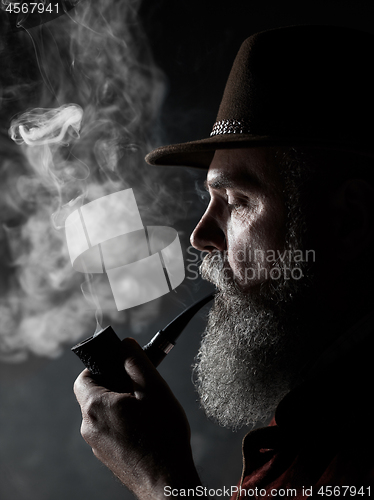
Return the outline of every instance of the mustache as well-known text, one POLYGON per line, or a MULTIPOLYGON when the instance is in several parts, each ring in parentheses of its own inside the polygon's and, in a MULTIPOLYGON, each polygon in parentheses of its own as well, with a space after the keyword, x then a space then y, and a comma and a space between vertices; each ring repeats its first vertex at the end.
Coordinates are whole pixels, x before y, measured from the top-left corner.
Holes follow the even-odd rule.
POLYGON ((279 266, 279 274, 275 274, 276 279, 271 277, 262 281, 255 289, 254 287, 244 288, 242 283, 238 282, 231 267, 226 253, 215 250, 204 257, 199 269, 202 278, 212 283, 217 288, 218 294, 215 296, 223 295, 227 298, 239 300, 246 303, 251 302, 251 303, 263 306, 276 303, 285 304, 292 301, 295 294, 301 297, 300 292, 306 293, 313 281, 314 274, 308 269, 308 262, 294 264, 281 262, 279 266), (293 268, 297 270, 296 278, 292 276, 286 276, 287 268, 291 272, 293 268), (282 265, 286 266, 283 270, 282 265))
POLYGON ((232 272, 227 261, 222 253, 218 251, 214 251, 214 252, 207 254, 204 258, 199 268, 201 276, 206 280, 216 285, 222 280, 224 274, 228 275, 228 279, 230 279, 230 275, 232 272))
POLYGON ((222 252, 216 250, 204 257, 199 269, 202 278, 210 282, 221 292, 223 292, 229 295, 236 295, 243 293, 235 279, 235 277, 227 258, 222 252))

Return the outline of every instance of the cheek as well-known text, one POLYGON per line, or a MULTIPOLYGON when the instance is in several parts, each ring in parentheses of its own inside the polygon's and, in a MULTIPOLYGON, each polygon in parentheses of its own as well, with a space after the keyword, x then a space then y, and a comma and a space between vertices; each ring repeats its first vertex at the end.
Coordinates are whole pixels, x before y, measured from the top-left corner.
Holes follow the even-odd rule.
POLYGON ((237 279, 243 284, 255 284, 266 280, 271 268, 274 253, 281 252, 284 246, 284 222, 280 211, 277 216, 276 210, 267 211, 263 210, 254 216, 249 217, 245 217, 240 221, 233 219, 229 225, 227 232, 227 249, 228 261, 237 279))

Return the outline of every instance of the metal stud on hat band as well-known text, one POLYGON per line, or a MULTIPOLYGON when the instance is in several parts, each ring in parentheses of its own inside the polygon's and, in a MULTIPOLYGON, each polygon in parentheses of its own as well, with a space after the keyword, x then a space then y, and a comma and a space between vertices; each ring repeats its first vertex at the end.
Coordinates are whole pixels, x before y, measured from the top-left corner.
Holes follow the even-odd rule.
POLYGON ((244 120, 228 119, 230 120, 222 120, 218 121, 213 125, 213 129, 210 135, 211 137, 216 135, 227 134, 241 134, 250 133, 249 127, 244 120))

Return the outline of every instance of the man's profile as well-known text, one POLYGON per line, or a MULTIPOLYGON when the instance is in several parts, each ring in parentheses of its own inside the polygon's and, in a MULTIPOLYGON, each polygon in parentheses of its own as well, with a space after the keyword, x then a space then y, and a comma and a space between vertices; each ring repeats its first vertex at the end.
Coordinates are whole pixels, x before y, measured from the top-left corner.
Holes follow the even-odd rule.
MULTIPOLYGON (((238 495, 267 496, 290 488, 298 499, 313 494, 329 494, 329 487, 354 487, 360 496, 369 496, 374 476, 374 461, 370 455, 373 436, 372 426, 361 423, 369 417, 371 405, 371 358, 374 322, 371 260, 374 247, 374 91, 374 75, 370 66, 374 53, 374 36, 340 27, 322 26, 297 26, 258 33, 245 40, 234 62, 210 137, 183 144, 160 147, 146 156, 149 164, 190 166, 207 169, 206 187, 210 195, 209 206, 192 234, 191 242, 197 249, 209 252, 201 267, 202 276, 215 284, 218 290, 193 371, 201 405, 208 416, 223 425, 235 428, 263 422, 263 427, 248 433, 243 444, 244 466, 238 495)), ((139 498, 163 498, 165 493, 200 486, 189 443, 189 428, 184 414, 169 389, 133 340, 124 340, 129 353, 124 365, 133 382, 134 390, 131 394, 114 394, 97 385, 86 370, 74 385, 83 416, 82 434, 96 454, 139 498), (152 423, 146 418, 152 412, 152 423)))

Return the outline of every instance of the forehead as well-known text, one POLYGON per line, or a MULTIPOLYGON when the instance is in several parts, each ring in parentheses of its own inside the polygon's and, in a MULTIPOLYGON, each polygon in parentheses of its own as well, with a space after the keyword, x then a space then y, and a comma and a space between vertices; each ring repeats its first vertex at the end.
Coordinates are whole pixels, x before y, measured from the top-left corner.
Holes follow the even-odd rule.
POLYGON ((256 188, 275 186, 279 186, 280 179, 275 159, 275 152, 270 148, 245 148, 241 149, 224 149, 216 151, 208 171, 206 185, 213 189, 218 189, 228 187, 258 187, 256 188))

